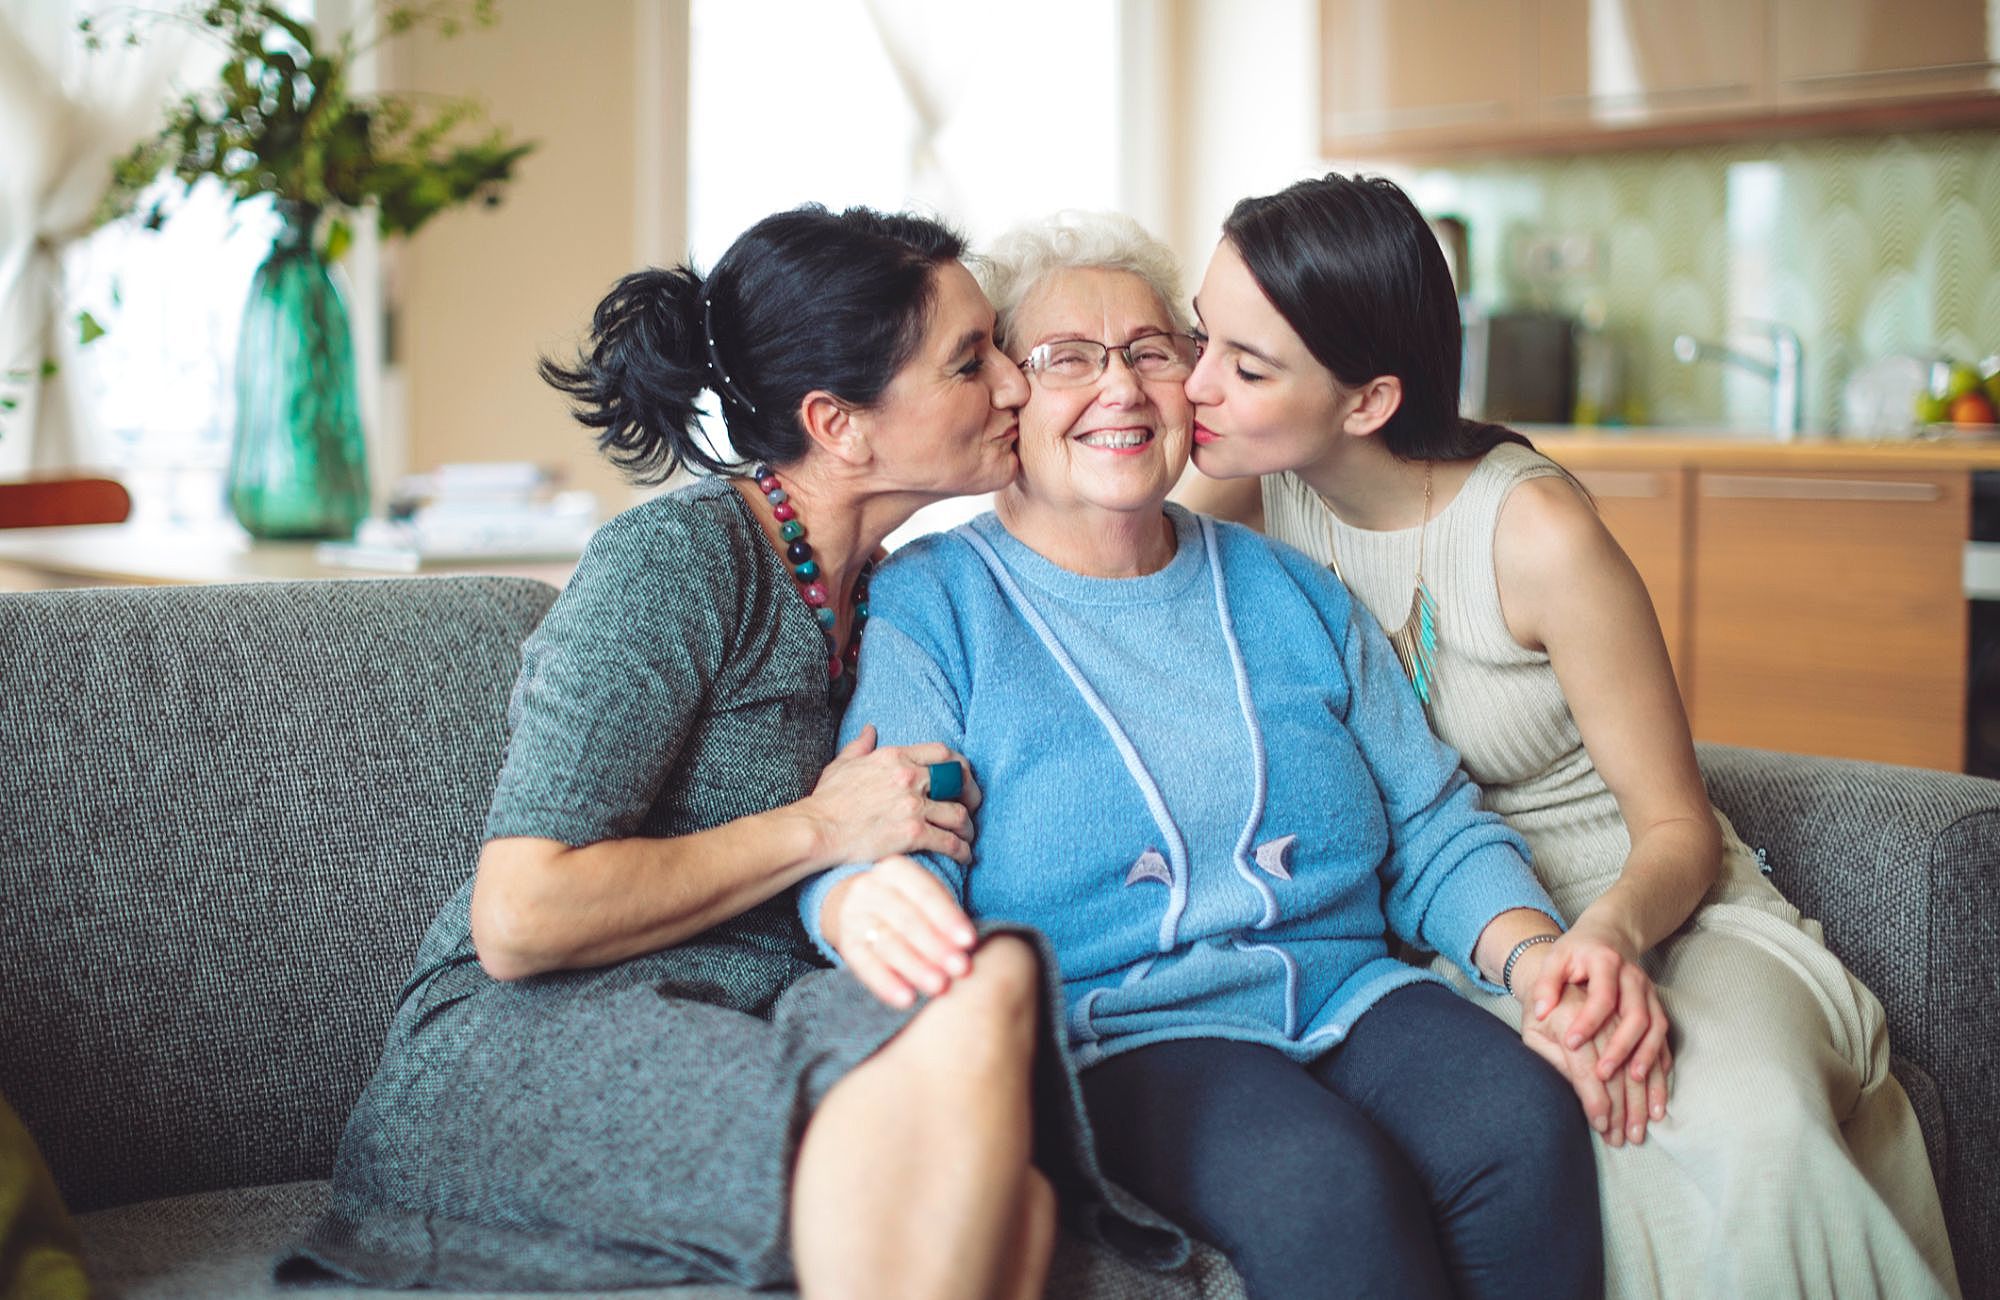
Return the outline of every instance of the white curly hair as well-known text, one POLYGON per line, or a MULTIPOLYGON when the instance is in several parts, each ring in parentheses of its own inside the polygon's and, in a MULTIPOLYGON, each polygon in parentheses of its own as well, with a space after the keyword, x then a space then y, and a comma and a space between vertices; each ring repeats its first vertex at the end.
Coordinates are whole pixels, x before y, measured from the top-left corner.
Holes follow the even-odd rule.
POLYGON ((1129 272, 1142 278, 1156 293, 1176 330, 1186 330, 1191 323, 1182 293, 1179 264, 1173 252, 1135 220, 1120 213, 1077 210, 1066 210, 1015 227, 997 238, 988 250, 971 260, 972 269, 997 312, 996 336, 1005 348, 1013 316, 1037 286, 1051 274, 1069 269, 1100 269, 1129 272))

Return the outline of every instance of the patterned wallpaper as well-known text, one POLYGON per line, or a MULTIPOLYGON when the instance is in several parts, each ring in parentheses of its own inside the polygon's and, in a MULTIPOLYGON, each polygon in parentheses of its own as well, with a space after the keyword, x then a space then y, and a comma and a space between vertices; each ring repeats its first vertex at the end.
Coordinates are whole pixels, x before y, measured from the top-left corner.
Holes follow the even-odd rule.
POLYGON ((2000 352, 2000 131, 1978 130, 1653 150, 1422 170, 1401 176, 1427 214, 1458 213, 1470 225, 1471 296, 1483 305, 1553 306, 1601 320, 1622 359, 1632 417, 1651 423, 1763 426, 1770 416, 1770 385, 1753 375, 1705 363, 1689 366, 1674 360, 1671 341, 1681 332, 1770 355, 1749 321, 1780 321, 1803 339, 1805 428, 1838 430, 1843 386, 1856 369, 1889 356, 1983 358, 2000 352))

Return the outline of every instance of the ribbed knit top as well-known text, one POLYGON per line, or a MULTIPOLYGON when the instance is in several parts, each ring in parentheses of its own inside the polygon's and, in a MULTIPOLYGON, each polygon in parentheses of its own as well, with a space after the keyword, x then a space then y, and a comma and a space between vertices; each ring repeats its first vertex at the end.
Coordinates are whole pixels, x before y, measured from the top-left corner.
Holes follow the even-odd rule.
MULTIPOLYGON (((1510 491, 1525 481, 1564 473, 1557 465, 1526 446, 1501 444, 1486 455, 1452 499, 1434 512, 1427 529, 1367 530, 1344 524, 1310 486, 1290 471, 1263 478, 1266 531, 1328 565, 1335 559, 1349 588, 1389 630, 1402 626, 1410 610, 1421 533, 1424 576, 1438 604, 1436 672, 1430 714, 1435 731, 1459 752, 1467 770, 1483 791, 1483 806, 1504 816, 1529 842, 1537 874, 1569 920, 1614 882, 1630 850, 1629 834, 1614 798, 1587 752, 1548 655, 1519 645, 1505 623, 1495 569, 1494 538, 1499 514, 1510 491)), ((1725 873, 1715 896, 1770 896, 1754 860, 1725 824, 1725 873)))

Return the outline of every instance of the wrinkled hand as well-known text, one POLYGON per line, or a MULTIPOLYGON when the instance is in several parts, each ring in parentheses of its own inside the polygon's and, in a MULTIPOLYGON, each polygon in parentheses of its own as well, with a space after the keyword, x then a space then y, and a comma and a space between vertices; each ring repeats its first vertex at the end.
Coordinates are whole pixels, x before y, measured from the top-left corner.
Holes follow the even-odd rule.
POLYGON ((912 1004, 918 990, 933 997, 946 991, 952 979, 969 974, 976 933, 972 923, 941 881, 910 858, 894 855, 836 884, 822 903, 821 926, 824 935, 862 984, 886 1004, 903 1009, 912 1004))
POLYGON ((822 773, 811 794, 798 805, 814 822, 816 847, 813 864, 821 868, 922 851, 938 852, 966 865, 972 859, 973 815, 980 801, 980 791, 963 756, 938 743, 876 748, 876 732, 871 724, 837 754, 822 773), (927 797, 929 764, 958 761, 967 770, 961 799, 940 802, 927 797))
POLYGON ((1625 939, 1606 929, 1592 925, 1587 915, 1550 947, 1532 981, 1517 981, 1516 988, 1527 982, 1532 992, 1524 1001, 1528 1015, 1538 1020, 1550 1014, 1566 986, 1581 987, 1586 994, 1581 1013, 1571 1018, 1562 1039, 1570 1051, 1595 1038, 1608 1026, 1616 1027, 1599 1049, 1598 1077, 1608 1083, 1622 1067, 1633 1082, 1647 1079, 1667 1048, 1669 1021, 1655 986, 1625 939))

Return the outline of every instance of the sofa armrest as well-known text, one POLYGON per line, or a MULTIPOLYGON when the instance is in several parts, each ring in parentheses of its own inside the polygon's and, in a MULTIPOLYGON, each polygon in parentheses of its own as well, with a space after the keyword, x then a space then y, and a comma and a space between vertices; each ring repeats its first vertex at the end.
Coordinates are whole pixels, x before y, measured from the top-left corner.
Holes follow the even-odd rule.
POLYGON ((1949 773, 1704 744, 1697 751, 1712 797, 1750 846, 1764 851, 1774 882, 1803 913, 1822 922, 1829 945, 1882 1001, 1888 1014, 1892 1049, 1924 1070, 1938 1084, 1945 1118, 1945 1159, 1935 1171, 1967 1296, 2000 1275, 2000 1007, 2000 782, 1949 773))

